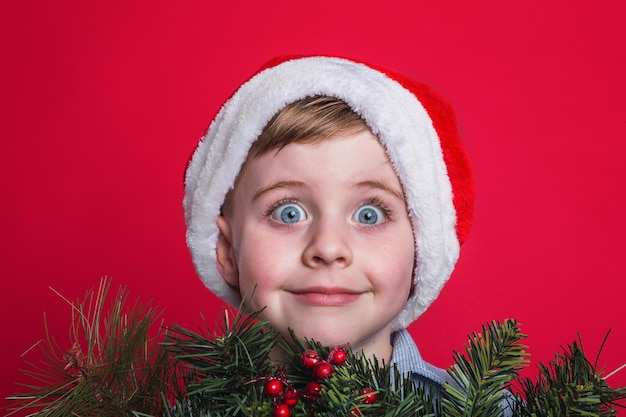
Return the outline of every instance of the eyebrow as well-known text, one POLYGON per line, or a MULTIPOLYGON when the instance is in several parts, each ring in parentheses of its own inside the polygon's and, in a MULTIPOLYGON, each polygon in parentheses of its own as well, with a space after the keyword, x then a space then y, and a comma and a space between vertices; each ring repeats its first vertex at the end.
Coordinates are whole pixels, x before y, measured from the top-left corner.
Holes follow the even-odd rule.
POLYGON ((369 180, 367 181, 363 181, 355 184, 356 187, 360 187, 371 188, 379 189, 387 192, 393 195, 404 202, 405 197, 402 191, 388 185, 382 182, 377 181, 373 180, 369 180))
MULTIPOLYGON (((404 202, 405 198, 403 192, 382 182, 373 180, 359 182, 354 184, 354 187, 359 188, 372 188, 381 190, 391 194, 404 202)), ((252 197, 252 201, 254 201, 264 194, 277 189, 286 188, 301 188, 307 185, 301 181, 279 181, 271 184, 258 190, 252 197)))
POLYGON ((264 194, 276 189, 287 188, 300 188, 306 185, 304 182, 298 181, 278 181, 280 182, 273 183, 269 185, 258 190, 253 196, 252 201, 254 201, 264 194))

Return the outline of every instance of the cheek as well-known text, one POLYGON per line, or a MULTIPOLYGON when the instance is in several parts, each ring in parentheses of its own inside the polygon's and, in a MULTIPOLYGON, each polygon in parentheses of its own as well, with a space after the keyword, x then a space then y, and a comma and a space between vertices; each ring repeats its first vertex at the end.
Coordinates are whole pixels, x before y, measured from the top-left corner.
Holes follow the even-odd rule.
POLYGON ((263 292, 279 288, 283 283, 284 277, 289 275, 289 271, 287 259, 288 256, 293 256, 293 251, 284 251, 290 246, 280 244, 280 242, 272 242, 271 239, 244 239, 245 243, 238 248, 236 257, 239 270, 240 291, 248 293, 254 292, 260 296, 263 292))
POLYGON ((412 232, 409 236, 405 236, 401 239, 393 239, 389 244, 380 246, 381 256, 375 261, 372 260, 373 267, 377 269, 378 276, 381 277, 382 284, 396 291, 398 296, 406 294, 408 296, 411 290, 415 263, 415 257, 413 237, 412 232))

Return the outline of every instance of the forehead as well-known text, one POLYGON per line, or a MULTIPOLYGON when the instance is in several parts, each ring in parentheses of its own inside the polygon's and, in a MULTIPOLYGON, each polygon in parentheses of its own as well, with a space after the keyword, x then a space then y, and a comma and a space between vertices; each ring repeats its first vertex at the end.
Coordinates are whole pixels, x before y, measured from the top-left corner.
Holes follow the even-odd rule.
POLYGON ((356 134, 336 136, 313 143, 292 143, 280 149, 271 151, 249 159, 245 164, 240 179, 249 183, 280 181, 289 180, 290 176, 305 179, 312 185, 316 184, 331 188, 335 183, 356 183, 366 181, 385 181, 401 189, 400 182, 390 162, 384 149, 375 136, 369 131, 364 131, 356 134))

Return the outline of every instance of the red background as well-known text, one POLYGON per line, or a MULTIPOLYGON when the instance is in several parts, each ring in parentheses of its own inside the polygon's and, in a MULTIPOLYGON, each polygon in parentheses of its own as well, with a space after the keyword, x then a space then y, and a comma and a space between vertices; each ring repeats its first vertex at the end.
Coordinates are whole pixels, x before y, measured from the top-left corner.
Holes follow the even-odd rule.
MULTIPOLYGON (((220 311, 219 304, 196 278, 184 241, 182 179, 186 161, 222 101, 266 60, 278 54, 303 53, 341 54, 372 62, 425 81, 447 97, 458 113, 461 132, 475 166, 478 196, 475 224, 455 274, 437 302, 411 329, 426 359, 442 367, 450 365, 452 349, 460 349, 468 334, 488 320, 515 317, 523 324, 534 360, 544 360, 581 333, 589 356, 594 358, 607 329, 613 330, 599 362, 610 372, 626 362, 625 280, 622 272, 626 205, 623 182, 626 178, 625 54, 624 6, 618 1, 592 2, 570 1, 562 8, 554 2, 446 1, 384 3, 377 1, 260 2, 160 1, 3 1, 0 10, 0 88, 1 260, 0 397, 18 390, 20 354, 43 335, 43 310, 61 342, 67 333, 70 308, 47 288, 51 286, 72 300, 106 275, 129 287, 131 294, 165 307, 165 320, 194 328, 201 324, 200 311, 211 318, 220 311)), ((608 380, 613 385, 626 385, 626 369, 608 380)))

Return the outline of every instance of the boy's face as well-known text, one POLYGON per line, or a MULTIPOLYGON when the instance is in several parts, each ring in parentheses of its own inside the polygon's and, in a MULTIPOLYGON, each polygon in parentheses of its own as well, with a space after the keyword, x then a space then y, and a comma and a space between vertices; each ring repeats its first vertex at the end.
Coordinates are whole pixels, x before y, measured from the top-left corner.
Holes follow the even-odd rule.
POLYGON ((252 295, 251 307, 255 309, 266 308, 261 315, 286 337, 290 327, 298 336, 314 339, 328 346, 350 343, 352 348, 388 361, 391 355, 390 336, 392 321, 402 309, 409 295, 414 263, 414 239, 401 185, 381 145, 370 131, 337 137, 315 144, 289 144, 278 152, 270 152, 248 161, 233 194, 232 212, 217 219, 221 233, 217 246, 218 268, 228 284, 238 287, 243 297, 252 295))

